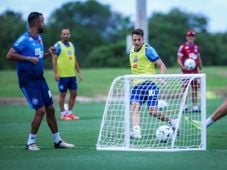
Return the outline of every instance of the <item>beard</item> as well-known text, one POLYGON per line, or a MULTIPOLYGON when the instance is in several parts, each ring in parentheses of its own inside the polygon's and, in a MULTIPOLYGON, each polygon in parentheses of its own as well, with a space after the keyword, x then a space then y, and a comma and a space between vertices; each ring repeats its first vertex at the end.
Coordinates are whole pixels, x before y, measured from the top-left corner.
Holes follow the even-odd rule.
POLYGON ((41 34, 44 32, 44 28, 38 28, 38 33, 41 34))

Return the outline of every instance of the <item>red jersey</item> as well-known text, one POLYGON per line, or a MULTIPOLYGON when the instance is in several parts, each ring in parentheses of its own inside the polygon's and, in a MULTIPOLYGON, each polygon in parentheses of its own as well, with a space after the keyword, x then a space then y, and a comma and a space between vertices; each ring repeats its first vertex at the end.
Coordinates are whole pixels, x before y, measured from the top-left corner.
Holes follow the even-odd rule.
POLYGON ((182 72, 187 74, 188 73, 198 73, 198 71, 197 66, 199 61, 200 51, 199 46, 195 44, 188 44, 187 42, 183 44, 179 47, 177 55, 179 56, 177 57, 181 57, 182 64, 183 63, 184 63, 186 59, 190 58, 194 60, 195 60, 196 65, 195 69, 188 71, 190 70, 183 70, 182 68, 182 72))

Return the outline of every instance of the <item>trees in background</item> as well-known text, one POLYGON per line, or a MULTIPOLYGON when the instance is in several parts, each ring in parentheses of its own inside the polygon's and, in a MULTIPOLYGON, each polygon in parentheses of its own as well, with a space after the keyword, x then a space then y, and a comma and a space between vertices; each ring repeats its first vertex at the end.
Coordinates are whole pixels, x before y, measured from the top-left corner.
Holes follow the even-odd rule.
POLYGON ((9 62, 7 61, 5 56, 12 44, 15 40, 24 30, 26 26, 26 22, 22 19, 22 15, 18 13, 16 13, 12 11, 7 10, 2 14, 0 16, 0 39, 0 70, 10 68, 15 67, 15 63, 9 62))
MULTIPOLYGON (((74 44, 75 42, 78 58, 78 59, 82 67, 128 67, 128 54, 126 54, 126 36, 130 34, 134 25, 129 16, 124 16, 121 14, 111 10, 110 6, 106 5, 103 5, 96 1, 88 1, 82 2, 79 1, 66 3, 52 13, 46 23, 46 29, 43 35, 44 43, 46 50, 60 39, 60 32, 62 28, 69 28, 71 31, 71 39, 74 44)), ((204 16, 199 14, 187 13, 174 7, 168 14, 157 12, 151 15, 148 19, 150 44, 155 47, 162 58, 168 67, 176 65, 177 50, 180 44, 185 41, 185 34, 188 29, 194 29, 197 33, 197 41, 201 48, 201 55, 205 65, 227 65, 227 49, 225 45, 227 41, 227 32, 223 33, 210 33, 207 31, 208 23, 208 19, 204 16)), ((12 11, 6 11, 0 15, 0 29, 2 30, 0 33, 0 61, 5 64, 0 65, 0 69, 10 68, 14 67, 11 62, 7 62, 5 58, 6 53, 12 44, 19 35, 25 31, 26 26, 26 22, 22 19, 21 15, 12 11)), ((47 59, 46 66, 50 68, 51 66, 51 61, 47 59)))

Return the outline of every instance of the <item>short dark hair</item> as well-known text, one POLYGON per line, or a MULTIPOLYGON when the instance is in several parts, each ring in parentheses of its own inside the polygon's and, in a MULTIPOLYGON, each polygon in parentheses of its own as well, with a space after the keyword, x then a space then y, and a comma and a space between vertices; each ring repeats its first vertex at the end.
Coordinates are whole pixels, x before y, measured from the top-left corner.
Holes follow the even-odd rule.
POLYGON ((28 17, 28 21, 29 27, 35 26, 34 25, 35 23, 40 17, 41 16, 44 14, 37 12, 31 12, 28 17))
POLYGON ((137 28, 133 30, 131 34, 131 35, 136 34, 137 35, 141 35, 143 38, 144 34, 144 31, 142 29, 138 28, 137 28))

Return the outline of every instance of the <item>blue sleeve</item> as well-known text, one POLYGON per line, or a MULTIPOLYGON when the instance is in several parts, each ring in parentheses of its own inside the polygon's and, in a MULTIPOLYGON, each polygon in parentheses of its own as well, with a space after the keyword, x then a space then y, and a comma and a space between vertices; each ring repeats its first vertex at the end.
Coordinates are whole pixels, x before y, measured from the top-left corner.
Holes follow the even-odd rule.
POLYGON ((24 50, 26 46, 27 42, 26 44, 26 37, 22 35, 23 36, 19 37, 13 45, 12 48, 13 48, 18 52, 20 52, 24 50))
POLYGON ((56 48, 56 53, 58 57, 61 51, 61 47, 59 43, 57 43, 53 46, 56 48))
POLYGON ((158 54, 154 48, 150 46, 148 46, 145 48, 145 52, 148 59, 152 62, 154 62, 160 58, 158 54))

